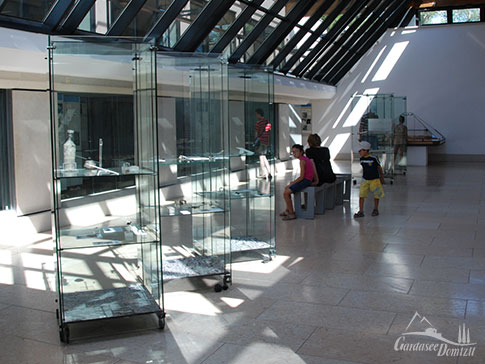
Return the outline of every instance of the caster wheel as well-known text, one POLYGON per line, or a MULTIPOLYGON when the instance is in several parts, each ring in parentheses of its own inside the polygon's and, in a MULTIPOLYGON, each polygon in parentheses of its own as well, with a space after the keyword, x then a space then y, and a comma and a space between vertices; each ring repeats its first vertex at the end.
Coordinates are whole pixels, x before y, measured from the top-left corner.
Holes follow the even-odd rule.
POLYGON ((159 316, 158 325, 160 330, 163 330, 165 327, 165 317, 163 316, 159 316))
POLYGON ((226 284, 224 284, 222 287, 223 290, 226 290, 230 287, 226 284))
POLYGON ((67 326, 60 327, 59 334, 60 332, 60 341, 66 344, 68 344, 70 339, 70 331, 68 326, 66 325, 67 326))
POLYGON ((221 285, 222 284, 217 283, 214 287, 215 292, 221 292, 223 288, 221 285))

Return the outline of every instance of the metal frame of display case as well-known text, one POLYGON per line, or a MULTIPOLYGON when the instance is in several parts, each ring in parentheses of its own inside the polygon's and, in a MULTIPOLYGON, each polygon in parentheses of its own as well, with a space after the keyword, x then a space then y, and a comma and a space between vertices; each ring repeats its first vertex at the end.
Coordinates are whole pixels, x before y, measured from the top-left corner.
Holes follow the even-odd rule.
MULTIPOLYGON (((359 161, 358 154, 355 147, 361 139, 367 141, 371 144, 371 154, 378 157, 381 163, 385 178, 389 179, 390 184, 393 184, 395 174, 406 174, 406 154, 396 165, 394 151, 394 128, 398 124, 400 115, 406 115, 406 97, 395 96, 392 94, 377 94, 373 95, 354 95, 352 101, 352 109, 363 113, 360 120, 352 129, 352 166, 357 165, 353 161, 359 161), (365 121, 369 124, 367 132, 362 132, 360 124, 365 121), (357 156, 353 155, 357 152, 357 156)), ((353 169, 352 173, 360 174, 360 166, 353 169)))
POLYGON ((157 52, 158 107, 160 127, 160 167, 165 173, 161 186, 168 184, 161 206, 162 232, 162 262, 165 282, 186 278, 222 276, 222 281, 214 286, 216 292, 226 289, 231 282, 230 220, 229 177, 227 98, 227 62, 222 58, 200 54, 189 55, 176 53, 157 52))
POLYGON ((89 37, 82 40, 65 38, 50 39, 49 58, 53 192, 53 236, 55 247, 58 300, 57 316, 61 341, 68 343, 70 339, 69 325, 82 322, 147 314, 157 314, 159 329, 165 326, 162 275, 160 263, 161 247, 160 230, 158 149, 155 96, 155 53, 150 45, 134 42, 113 42, 106 38, 92 42, 93 38, 89 37), (116 110, 91 110, 84 104, 76 106, 82 95, 110 95, 124 94, 132 97, 133 115, 109 115, 116 110), (92 205, 103 208, 104 215, 75 217, 70 207, 74 202, 88 211, 92 205), (114 190, 98 193, 97 186, 105 184, 114 179, 114 190), (120 190, 126 200, 117 205, 113 199, 120 190), (60 94, 69 96, 71 109, 61 102, 60 94), (77 191, 77 199, 69 200, 69 190, 77 191), (128 188, 118 188, 122 179, 128 181, 128 188), (64 140, 68 129, 69 141, 64 140), (120 126, 124 116, 126 123, 120 126), (110 124, 105 118, 111 117, 110 124))
POLYGON ((275 157, 276 143, 275 132, 276 128, 275 121, 273 72, 271 68, 259 66, 253 66, 229 65, 229 93, 230 133, 229 140, 231 180, 231 185, 229 193, 231 201, 231 249, 233 261, 260 259, 264 261, 270 261, 276 255, 275 224, 275 187, 274 178, 259 178, 261 163, 261 158, 258 154, 258 149, 254 143, 255 139, 256 110, 261 109, 264 113, 264 118, 271 124, 270 143, 265 156, 268 160, 272 176, 275 176, 275 157))

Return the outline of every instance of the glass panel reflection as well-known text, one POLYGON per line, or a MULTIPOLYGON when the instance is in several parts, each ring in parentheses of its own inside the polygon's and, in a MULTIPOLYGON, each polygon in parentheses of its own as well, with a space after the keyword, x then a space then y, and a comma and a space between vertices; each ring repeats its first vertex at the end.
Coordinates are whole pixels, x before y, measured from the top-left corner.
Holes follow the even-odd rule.
POLYGON ((230 9, 223 17, 214 28, 202 43, 200 47, 199 46, 199 51, 203 52, 207 52, 211 50, 214 45, 223 37, 226 32, 233 24, 242 11, 244 11, 247 7, 247 5, 237 0, 230 9))
POLYGON ((142 37, 146 35, 156 22, 165 12, 169 6, 172 2, 172 0, 148 0, 137 14, 135 18, 124 32, 123 35, 126 36, 137 36, 142 37))
POLYGON ((0 13, 4 15, 26 19, 37 21, 42 21, 48 13, 51 8, 56 1, 57 0, 11 0, 6 2, 6 4, 1 9, 0 13))
POLYGON ((174 22, 173 22, 169 28, 162 36, 160 43, 161 45, 166 47, 173 48, 176 43, 187 29, 192 24, 203 9, 210 0, 190 0, 174 22))

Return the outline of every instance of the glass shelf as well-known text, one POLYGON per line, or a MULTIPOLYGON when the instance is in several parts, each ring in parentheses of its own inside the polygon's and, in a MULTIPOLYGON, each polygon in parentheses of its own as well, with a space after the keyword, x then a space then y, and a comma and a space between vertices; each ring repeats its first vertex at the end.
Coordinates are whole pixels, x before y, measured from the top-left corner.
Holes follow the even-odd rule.
POLYGON ((160 165, 195 165, 212 164, 216 164, 218 163, 222 164, 226 162, 228 158, 226 157, 200 157, 194 156, 192 157, 174 158, 164 159, 160 159, 159 162, 160 165))
POLYGON ((161 206, 160 210, 162 217, 179 216, 184 216, 201 214, 214 213, 223 213, 226 211, 216 204, 204 203, 185 203, 181 205, 172 204, 172 205, 161 206))
POLYGON ((272 197, 274 190, 267 193, 263 193, 257 190, 253 189, 241 189, 239 190, 228 191, 220 192, 208 192, 204 193, 203 197, 210 199, 217 199, 230 198, 231 200, 235 200, 249 198, 259 198, 272 197))
POLYGON ((138 170, 137 172, 121 172, 121 168, 107 168, 105 170, 76 169, 71 170, 57 169, 55 171, 55 175, 57 179, 66 178, 72 178, 95 177, 109 177, 120 176, 153 175, 156 173, 152 171, 147 169, 138 170))
POLYGON ((128 244, 153 243, 157 241, 157 237, 155 233, 146 231, 135 225, 128 226, 122 226, 100 227, 82 229, 60 230, 60 236, 59 251, 72 249, 89 248, 104 246, 112 246, 128 244))

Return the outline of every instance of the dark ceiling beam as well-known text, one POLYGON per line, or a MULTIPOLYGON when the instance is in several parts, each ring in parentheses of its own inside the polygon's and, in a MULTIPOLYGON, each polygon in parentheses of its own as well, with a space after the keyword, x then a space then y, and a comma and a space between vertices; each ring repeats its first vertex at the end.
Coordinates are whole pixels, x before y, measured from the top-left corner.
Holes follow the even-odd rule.
POLYGON ((7 4, 8 0, 0 0, 0 12, 2 11, 6 4, 7 4))
POLYGON ((370 1, 358 16, 355 20, 344 33, 337 33, 333 39, 329 40, 321 50, 318 57, 320 57, 317 61, 312 64, 309 71, 305 77, 313 78, 322 68, 327 62, 335 53, 340 46, 344 44, 365 21, 374 8, 376 3, 380 0, 370 0, 370 1))
POLYGON ((64 21, 59 28, 59 32, 63 34, 71 34, 75 32, 94 4, 96 0, 84 0, 82 1, 78 1, 72 9, 64 21))
MULTIPOLYGON (((315 31, 293 55, 285 64, 279 71, 283 73, 288 73, 294 64, 301 59, 304 54, 315 42, 328 27, 341 13, 347 4, 347 1, 340 1, 338 5, 336 6, 315 31)), ((312 60, 305 58, 302 62, 306 64, 312 60)))
POLYGON ((378 21, 379 17, 383 14, 385 10, 394 0, 389 0, 381 1, 377 0, 372 3, 364 14, 362 14, 360 21, 357 27, 353 27, 352 32, 347 31, 344 35, 345 39, 338 39, 330 49, 325 54, 316 65, 318 73, 312 78, 319 81, 330 72, 335 69, 334 68, 345 56, 349 52, 356 47, 357 42, 363 43, 370 33, 370 29, 374 23, 378 21))
POLYGON ((417 15, 417 9, 412 7, 409 7, 407 10, 405 15, 398 26, 400 27, 404 27, 408 26, 414 16, 417 15))
POLYGON ((316 3, 316 0, 310 1, 299 1, 290 11, 283 22, 280 23, 256 51, 247 61, 248 64, 262 64, 271 54, 284 39, 295 27, 298 23, 316 3))
POLYGON ((26 19, 2 15, 0 13, 0 27, 2 27, 38 33, 49 34, 49 30, 42 22, 34 21, 26 19))
POLYGON ((170 26, 184 8, 188 2, 188 0, 174 0, 162 15, 147 33, 144 40, 156 39, 156 43, 160 43, 160 39, 163 34, 170 26))
MULTIPOLYGON (((306 71, 312 67, 320 55, 326 50, 328 46, 345 28, 351 21, 357 17, 362 8, 369 2, 365 0, 363 1, 356 1, 334 25, 323 37, 310 53, 307 58, 311 58, 314 62, 300 63, 293 73, 293 74, 297 76, 302 76, 306 71)), ((308 77, 312 77, 312 75, 308 77)))
POLYGON ((313 26, 324 14, 328 9, 334 2, 334 0, 325 0, 321 5, 312 15, 303 26, 289 41, 285 46, 276 56, 272 61, 271 64, 273 67, 277 67, 286 57, 298 44, 301 40, 313 26), (304 31, 306 27, 307 31, 304 31))
POLYGON ((105 35, 110 36, 119 36, 123 34, 123 33, 133 20, 146 2, 148 0, 131 0, 125 7, 119 16, 111 26, 105 35))
POLYGON ((247 22, 251 19, 252 15, 256 12, 258 6, 262 4, 265 0, 253 0, 252 5, 248 5, 240 14, 235 21, 224 34, 214 46, 209 53, 222 53, 227 46, 234 38, 247 22))
POLYGON ((377 22, 377 28, 373 30, 373 33, 366 41, 347 61, 333 76, 325 80, 335 85, 355 64, 375 43, 398 18, 402 18, 406 9, 410 4, 412 0, 408 0, 404 1, 400 0, 395 0, 382 17, 382 21, 377 22))
POLYGON ((72 0, 58 0, 51 8, 48 13, 43 22, 46 27, 52 32, 55 30, 67 13, 74 1, 72 0))
MULTIPOLYGON (((435 5, 433 6, 438 7, 459 6, 470 5, 481 5, 483 4, 483 0, 438 0, 434 1, 435 5)), ((429 1, 421 1, 425 3, 429 1)))
POLYGON ((256 40, 264 31, 267 26, 271 23, 275 16, 284 6, 289 0, 277 0, 270 9, 270 13, 267 13, 257 24, 254 28, 245 38, 229 58, 228 61, 231 63, 237 63, 247 50, 256 40))
POLYGON ((204 40, 231 7, 235 0, 211 0, 203 9, 194 21, 184 33, 180 39, 176 43, 174 47, 174 51, 194 52, 197 48, 204 40))

